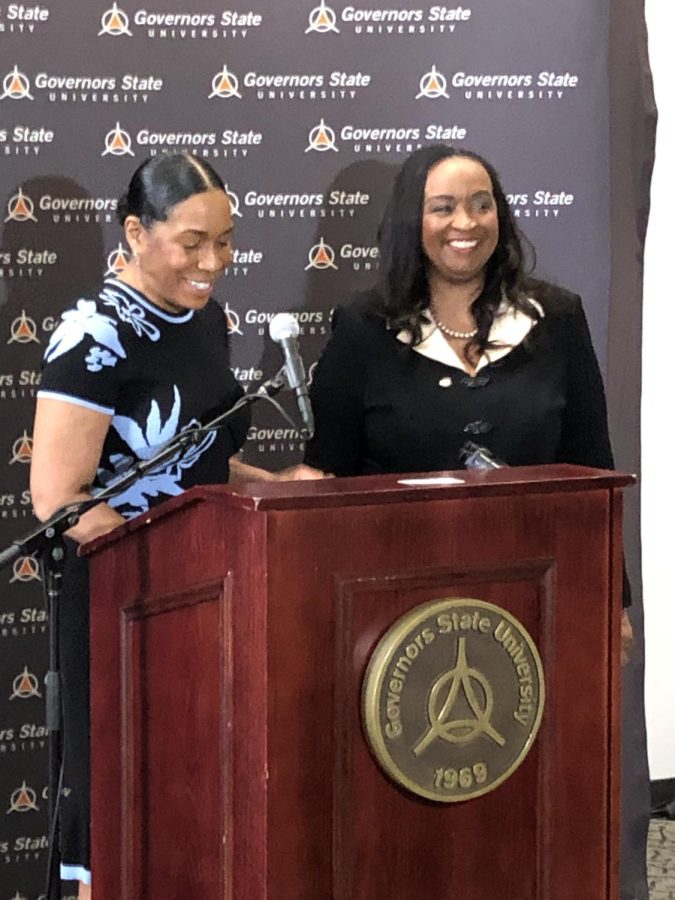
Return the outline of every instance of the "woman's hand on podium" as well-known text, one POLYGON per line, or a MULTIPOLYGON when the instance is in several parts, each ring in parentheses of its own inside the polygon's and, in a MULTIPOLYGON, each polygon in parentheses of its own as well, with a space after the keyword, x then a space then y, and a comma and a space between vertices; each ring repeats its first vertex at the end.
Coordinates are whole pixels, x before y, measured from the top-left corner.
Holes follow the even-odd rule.
POLYGON ((304 464, 300 464, 274 473, 277 481, 316 480, 335 477, 335 476, 304 464))
POLYGON ((275 472, 242 462, 237 455, 230 458, 230 482, 255 481, 275 481, 316 480, 335 477, 333 475, 303 464, 300 464, 275 472))

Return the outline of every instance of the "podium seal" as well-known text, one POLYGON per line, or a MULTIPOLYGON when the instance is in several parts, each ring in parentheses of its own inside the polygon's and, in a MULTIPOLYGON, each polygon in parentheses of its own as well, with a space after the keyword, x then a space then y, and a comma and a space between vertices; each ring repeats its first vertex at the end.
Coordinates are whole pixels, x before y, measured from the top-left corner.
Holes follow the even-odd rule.
POLYGON ((542 718, 545 696, 544 676, 539 653, 529 633, 512 614, 494 604, 477 599, 451 598, 424 603, 398 619, 381 639, 370 658, 363 685, 363 722, 366 735, 378 764, 391 779, 409 791, 424 798, 445 803, 469 800, 490 792, 511 776, 527 755, 535 739, 542 718))

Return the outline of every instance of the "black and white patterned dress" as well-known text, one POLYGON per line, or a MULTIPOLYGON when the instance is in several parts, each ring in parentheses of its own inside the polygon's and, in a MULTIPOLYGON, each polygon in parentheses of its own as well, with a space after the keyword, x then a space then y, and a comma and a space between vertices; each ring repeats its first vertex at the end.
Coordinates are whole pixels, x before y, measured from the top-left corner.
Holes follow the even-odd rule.
MULTIPOLYGON (((227 324, 221 308, 211 299, 203 309, 175 314, 164 311, 134 289, 116 279, 106 280, 98 297, 82 298, 63 314, 46 350, 39 397, 58 399, 111 415, 94 487, 101 487, 136 461, 147 459, 182 430, 204 424, 233 405, 243 392, 230 371, 227 324)), ((89 879, 89 708, 88 583, 86 564, 77 558, 71 546, 65 574, 60 621, 60 641, 65 753, 65 771, 60 823, 63 878, 89 879)), ((184 453, 176 456, 108 502, 128 519, 195 484, 224 483, 229 479, 229 458, 243 445, 249 421, 247 409, 234 415, 224 428, 207 433, 184 453)))

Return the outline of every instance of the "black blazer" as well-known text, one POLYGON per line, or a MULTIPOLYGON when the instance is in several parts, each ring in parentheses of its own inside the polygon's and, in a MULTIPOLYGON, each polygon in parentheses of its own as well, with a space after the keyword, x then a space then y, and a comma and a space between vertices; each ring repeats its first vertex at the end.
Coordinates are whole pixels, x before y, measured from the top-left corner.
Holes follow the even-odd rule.
POLYGON ((310 394, 316 418, 316 435, 306 448, 306 463, 341 476, 391 472, 431 471, 462 468, 459 451, 467 439, 481 445, 509 465, 530 465, 566 462, 613 469, 613 460, 608 433, 605 394, 580 297, 543 282, 535 282, 531 295, 545 312, 524 341, 508 353, 471 376, 458 367, 423 356, 400 341, 377 311, 377 295, 373 290, 359 295, 349 305, 335 309, 332 335, 317 366, 310 394))

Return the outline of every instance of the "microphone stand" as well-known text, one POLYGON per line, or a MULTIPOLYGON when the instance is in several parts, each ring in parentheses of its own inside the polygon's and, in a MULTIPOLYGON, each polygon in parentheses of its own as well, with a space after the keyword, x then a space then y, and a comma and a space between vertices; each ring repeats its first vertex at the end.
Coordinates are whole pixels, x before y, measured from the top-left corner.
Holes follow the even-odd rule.
POLYGON ((49 625, 49 668, 45 680, 46 708, 46 723, 49 741, 49 771, 48 786, 49 808, 49 857, 47 871, 46 900, 60 900, 60 855, 58 847, 58 812, 61 789, 63 750, 59 645, 58 641, 61 583, 66 553, 64 533, 77 525, 81 517, 96 506, 121 493, 149 472, 179 455, 205 433, 222 427, 227 419, 244 406, 260 399, 270 400, 287 419, 285 413, 273 398, 286 384, 285 366, 274 377, 265 382, 252 394, 245 394, 230 408, 205 425, 184 430, 148 460, 140 460, 91 497, 62 507, 47 520, 0 552, 0 570, 20 556, 39 554, 49 625))

